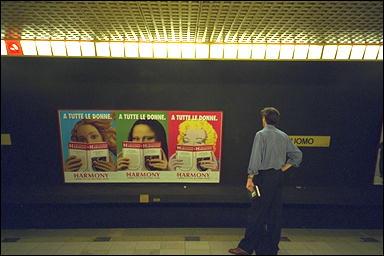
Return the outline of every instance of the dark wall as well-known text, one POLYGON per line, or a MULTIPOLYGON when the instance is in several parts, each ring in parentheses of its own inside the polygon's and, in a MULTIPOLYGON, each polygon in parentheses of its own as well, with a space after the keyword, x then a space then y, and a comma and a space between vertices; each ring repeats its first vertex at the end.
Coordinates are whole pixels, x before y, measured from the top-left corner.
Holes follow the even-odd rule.
MULTIPOLYGON (((2 57, 1 72, 1 133, 11 133, 12 146, 2 146, 2 186, 6 192, 2 199, 13 202, 19 200, 29 203, 37 198, 36 191, 47 191, 45 199, 51 203, 61 201, 60 193, 67 195, 66 200, 75 203, 87 196, 95 203, 100 203, 95 195, 109 190, 110 196, 104 197, 105 202, 116 202, 116 194, 131 193, 123 188, 133 188, 139 192, 151 189, 163 193, 166 202, 169 189, 179 189, 179 184, 63 184, 61 162, 57 109, 132 109, 155 110, 215 110, 224 112, 223 132, 222 171, 220 184, 191 184, 187 186, 198 192, 179 193, 177 201, 188 203, 194 196, 204 201, 205 196, 221 190, 233 195, 233 188, 243 188, 252 143, 255 132, 261 129, 259 110, 266 106, 276 106, 282 114, 280 128, 290 135, 331 135, 331 146, 327 148, 301 148, 304 155, 302 166, 286 173, 286 185, 291 186, 371 189, 382 121, 383 62, 279 62, 213 61, 145 60, 2 57), (71 191, 81 191, 83 198, 72 196, 71 191), (15 191, 21 195, 12 199, 15 191)), ((227 201, 236 202, 237 198, 228 196, 227 201)), ((316 201, 316 193, 312 199, 316 201)), ((296 204, 301 200, 298 196, 296 204)))
POLYGON ((2 104, 2 133, 11 133, 13 145, 6 149, 9 153, 4 171, 9 179, 17 183, 61 184, 61 173, 58 124, 55 110, 65 108, 126 109, 205 110, 220 110, 224 111, 223 142, 222 185, 237 185, 243 180, 248 161, 254 133, 261 128, 259 110, 265 106, 275 106, 282 112, 281 128, 291 135, 331 135, 331 148, 303 148, 304 158, 301 169, 293 170, 299 173, 292 182, 296 184, 333 186, 342 185, 368 185, 372 182, 382 117, 382 62, 256 62, 137 60, 23 58, 2 58, 2 104))

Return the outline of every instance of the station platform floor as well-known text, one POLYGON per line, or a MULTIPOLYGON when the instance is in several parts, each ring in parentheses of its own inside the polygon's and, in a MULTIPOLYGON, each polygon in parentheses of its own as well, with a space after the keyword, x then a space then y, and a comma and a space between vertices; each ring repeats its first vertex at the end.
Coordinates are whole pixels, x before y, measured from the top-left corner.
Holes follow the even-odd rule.
MULTIPOLYGON (((228 249, 236 247, 244 232, 245 228, 121 228, 104 229, 1 229, 1 255, 230 255, 228 249)), ((279 255, 383 255, 383 229, 283 229, 281 238, 279 255)))

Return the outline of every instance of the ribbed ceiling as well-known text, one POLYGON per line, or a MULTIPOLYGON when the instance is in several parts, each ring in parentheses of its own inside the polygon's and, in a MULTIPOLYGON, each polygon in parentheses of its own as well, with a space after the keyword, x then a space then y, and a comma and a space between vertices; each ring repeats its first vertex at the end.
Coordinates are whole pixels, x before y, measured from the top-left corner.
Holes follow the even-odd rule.
POLYGON ((153 41, 162 42, 166 41, 193 42, 214 42, 259 43, 263 42, 294 43, 317 43, 321 44, 342 43, 383 44, 383 1, 378 1, 1 1, 1 39, 94 40, 153 41))

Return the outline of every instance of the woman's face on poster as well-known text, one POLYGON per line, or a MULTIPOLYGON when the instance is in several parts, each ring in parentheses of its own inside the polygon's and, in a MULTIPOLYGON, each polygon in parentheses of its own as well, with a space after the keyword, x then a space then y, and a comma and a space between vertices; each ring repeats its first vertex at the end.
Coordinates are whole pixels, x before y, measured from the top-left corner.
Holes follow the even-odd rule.
POLYGON ((97 128, 94 126, 89 124, 86 124, 79 126, 77 130, 77 138, 79 142, 89 143, 102 142, 103 142, 103 139, 97 128))
POLYGON ((154 131, 147 125, 143 124, 138 124, 133 128, 132 135, 132 141, 137 142, 155 142, 156 140, 156 135, 154 131))
POLYGON ((186 132, 186 133, 183 138, 183 144, 186 145, 194 145, 192 146, 199 145, 204 145, 206 141, 207 137, 206 132, 202 129, 188 129, 186 132))

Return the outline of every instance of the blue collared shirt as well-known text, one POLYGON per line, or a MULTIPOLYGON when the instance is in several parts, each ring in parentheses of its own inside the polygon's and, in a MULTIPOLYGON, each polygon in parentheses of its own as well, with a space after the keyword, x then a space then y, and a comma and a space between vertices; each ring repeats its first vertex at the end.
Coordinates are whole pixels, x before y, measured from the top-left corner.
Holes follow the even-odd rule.
POLYGON ((302 160, 302 152, 298 148, 291 140, 286 133, 278 129, 272 125, 267 125, 261 130, 257 132, 255 136, 250 159, 248 170, 248 174, 252 174, 257 175, 259 170, 265 170, 273 168, 278 170, 286 163, 292 164, 295 167, 299 167, 302 160))

